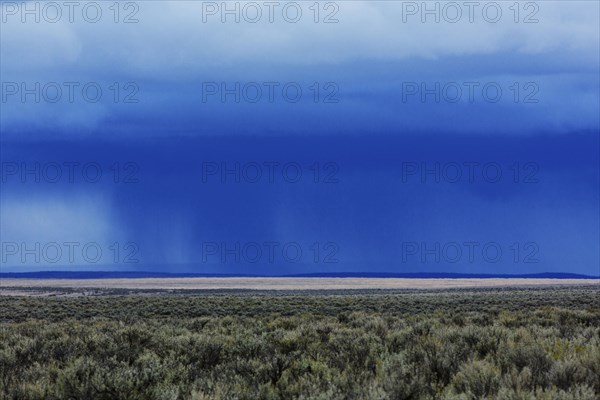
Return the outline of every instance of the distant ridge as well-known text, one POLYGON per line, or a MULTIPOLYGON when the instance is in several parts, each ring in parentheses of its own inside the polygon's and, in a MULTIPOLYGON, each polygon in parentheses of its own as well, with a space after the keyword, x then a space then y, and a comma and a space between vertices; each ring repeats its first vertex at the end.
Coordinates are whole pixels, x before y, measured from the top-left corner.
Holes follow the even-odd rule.
POLYGON ((507 278, 550 279, 600 279, 600 276, 594 276, 570 273, 555 273, 545 272, 547 273, 527 274, 477 274, 455 273, 320 273, 306 274, 286 275, 289 277, 347 277, 356 278, 360 277, 379 278, 419 278, 456 279, 475 278, 482 279, 507 278))
POLYGON ((49 279, 104 279, 133 278, 184 278, 203 277, 207 278, 226 277, 265 277, 328 278, 382 278, 457 279, 466 279, 470 278, 477 279, 511 278, 540 279, 600 279, 600 276, 594 276, 570 273, 553 273, 549 272, 533 274, 476 274, 454 273, 373 273, 364 272, 348 273, 341 272, 276 275, 252 274, 210 274, 188 273, 168 273, 133 271, 40 271, 38 272, 24 272, 20 273, 14 272, 0 273, 0 278, 49 279))

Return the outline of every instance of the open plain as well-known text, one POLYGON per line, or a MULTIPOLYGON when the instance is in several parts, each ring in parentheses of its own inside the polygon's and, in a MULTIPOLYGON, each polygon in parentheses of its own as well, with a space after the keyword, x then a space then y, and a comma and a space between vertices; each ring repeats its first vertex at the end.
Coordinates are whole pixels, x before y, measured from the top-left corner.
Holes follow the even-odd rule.
POLYGON ((391 278, 301 278, 225 277, 223 278, 154 278, 112 279, 2 279, 0 283, 0 294, 27 294, 29 289, 35 289, 37 293, 42 288, 50 288, 81 289, 85 288, 110 289, 154 290, 204 290, 227 289, 254 290, 354 290, 397 289, 432 289, 477 288, 526 287, 561 286, 600 285, 600 279, 554 279, 498 278, 478 279, 474 278, 458 279, 421 279, 391 278))
POLYGON ((470 400, 489 399, 598 400, 600 391, 600 286, 596 281, 537 280, 451 279, 383 279, 337 279, 195 278, 191 279, 37 280, 3 280, 0 299, 0 399, 182 399, 204 400, 377 399, 470 400))

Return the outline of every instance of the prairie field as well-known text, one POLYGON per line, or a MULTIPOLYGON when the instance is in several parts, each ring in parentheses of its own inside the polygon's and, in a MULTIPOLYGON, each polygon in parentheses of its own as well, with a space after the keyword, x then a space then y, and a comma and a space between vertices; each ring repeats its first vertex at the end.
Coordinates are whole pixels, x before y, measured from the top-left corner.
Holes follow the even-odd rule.
POLYGON ((5 399, 367 399, 598 399, 600 395, 600 289, 598 285, 464 288, 409 288, 348 290, 343 288, 291 290, 202 289, 110 287, 89 288, 14 285, 3 280, 0 299, 0 398, 5 399))
POLYGON ((557 279, 503 278, 447 278, 325 278, 311 277, 307 278, 271 277, 219 277, 213 278, 196 277, 192 278, 150 278, 82 279, 17 279, 3 278, 0 293, 9 293, 8 288, 16 289, 43 288, 95 288, 106 289, 199 290, 229 289, 266 290, 314 290, 355 289, 433 289, 503 287, 569 286, 586 285, 600 285, 600 279, 557 279))

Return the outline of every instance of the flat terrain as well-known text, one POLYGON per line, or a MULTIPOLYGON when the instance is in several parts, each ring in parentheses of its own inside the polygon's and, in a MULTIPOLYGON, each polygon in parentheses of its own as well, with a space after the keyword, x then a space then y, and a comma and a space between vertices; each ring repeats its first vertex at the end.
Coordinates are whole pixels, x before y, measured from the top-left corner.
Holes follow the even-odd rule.
POLYGON ((0 283, 0 294, 9 295, 28 294, 21 289, 62 288, 78 289, 83 288, 153 290, 195 290, 218 289, 266 290, 336 290, 359 289, 367 290, 374 289, 437 289, 522 287, 600 285, 600 280, 596 279, 503 279, 499 278, 489 279, 421 279, 387 278, 233 278, 147 278, 125 279, 2 279, 0 283))
POLYGON ((598 400, 600 391, 600 285, 554 286, 532 286, 528 287, 370 290, 158 290, 66 288, 15 288, 34 295, 24 296, 0 296, 0 399, 4 399, 197 400, 346 400, 350 399, 397 400, 493 400, 598 400))

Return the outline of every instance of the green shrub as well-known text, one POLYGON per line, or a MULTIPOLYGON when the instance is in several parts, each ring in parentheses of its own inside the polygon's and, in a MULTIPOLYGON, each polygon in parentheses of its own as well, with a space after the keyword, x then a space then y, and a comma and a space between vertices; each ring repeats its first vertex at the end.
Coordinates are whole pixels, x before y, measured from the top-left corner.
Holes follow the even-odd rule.
POLYGON ((24 298, 0 296, 0 399, 183 399, 212 400, 367 399, 371 400, 422 399, 553 399, 600 399, 600 289, 586 287, 530 290, 463 290, 430 292, 366 293, 339 292, 322 294, 272 293, 204 293, 196 296, 166 295, 140 296, 113 292, 114 296, 55 298, 24 298))

